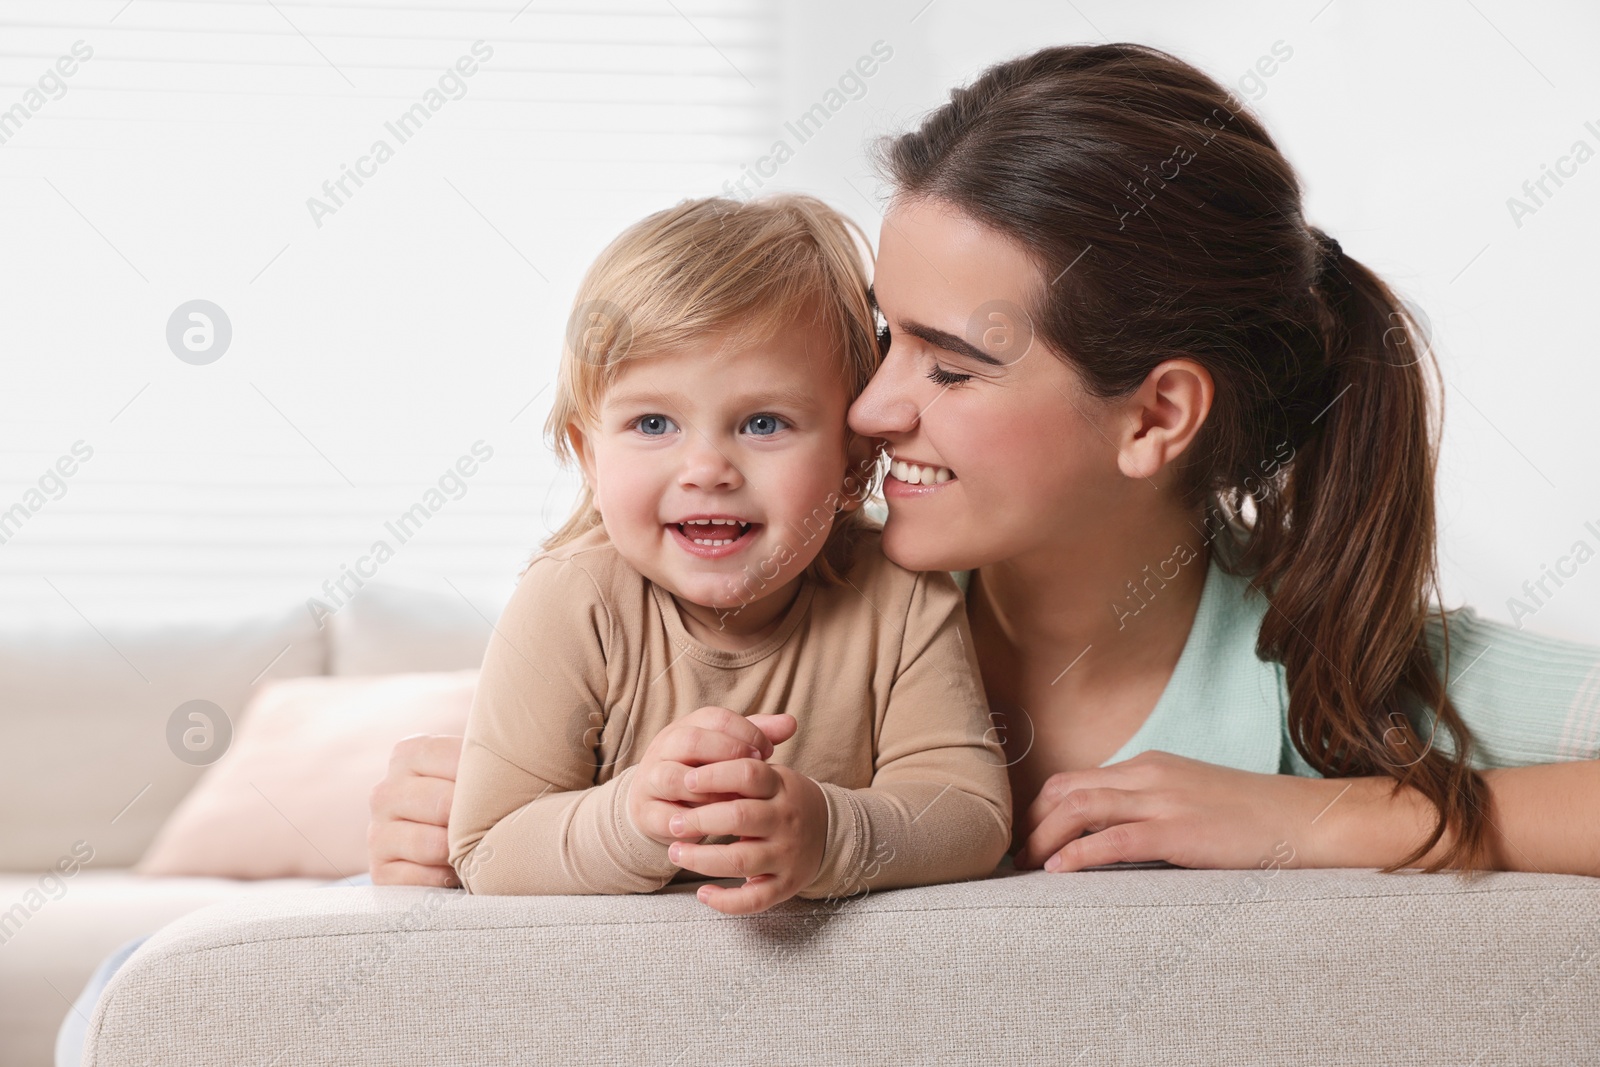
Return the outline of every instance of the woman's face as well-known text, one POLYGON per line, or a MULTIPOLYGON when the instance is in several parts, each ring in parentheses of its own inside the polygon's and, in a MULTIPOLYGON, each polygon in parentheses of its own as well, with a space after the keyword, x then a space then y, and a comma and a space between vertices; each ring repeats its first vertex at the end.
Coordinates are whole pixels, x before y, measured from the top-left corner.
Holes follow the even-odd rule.
POLYGON ((965 570, 1043 550, 1059 560, 1062 549, 1094 551, 1094 538, 1113 535, 1112 506, 1128 481, 1117 470, 1116 450, 1101 423, 1107 421, 1104 403, 1085 394, 1073 369, 1035 337, 1027 314, 1048 282, 1021 248, 940 201, 898 201, 884 219, 873 287, 889 326, 891 342, 883 363, 848 415, 852 430, 885 441, 893 462, 884 490, 889 508, 883 543, 888 557, 912 570, 965 570))

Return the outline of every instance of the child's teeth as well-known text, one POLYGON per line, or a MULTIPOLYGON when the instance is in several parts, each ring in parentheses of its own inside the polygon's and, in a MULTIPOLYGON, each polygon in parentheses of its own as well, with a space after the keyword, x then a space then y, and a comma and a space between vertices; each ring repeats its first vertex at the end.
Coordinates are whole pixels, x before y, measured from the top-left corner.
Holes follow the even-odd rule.
MULTIPOLYGON (((714 547, 731 544, 750 528, 750 524, 738 519, 711 518, 678 524, 679 530, 694 543, 714 547), (737 531, 728 536, 704 537, 693 536, 697 533, 711 533, 711 526, 722 526, 735 527, 737 531)), ((723 531, 716 531, 719 535, 723 531)))

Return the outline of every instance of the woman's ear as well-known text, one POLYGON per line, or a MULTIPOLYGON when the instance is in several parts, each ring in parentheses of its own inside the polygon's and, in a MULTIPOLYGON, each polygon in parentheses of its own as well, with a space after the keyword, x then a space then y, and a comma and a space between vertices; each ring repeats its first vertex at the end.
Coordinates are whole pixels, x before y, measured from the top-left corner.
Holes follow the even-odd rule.
POLYGON ((1116 439, 1119 470, 1129 478, 1152 478, 1175 460, 1193 443, 1208 415, 1214 396, 1214 382, 1209 372, 1194 359, 1178 358, 1162 362, 1152 369, 1135 393, 1119 402, 1123 413, 1122 428, 1116 439))

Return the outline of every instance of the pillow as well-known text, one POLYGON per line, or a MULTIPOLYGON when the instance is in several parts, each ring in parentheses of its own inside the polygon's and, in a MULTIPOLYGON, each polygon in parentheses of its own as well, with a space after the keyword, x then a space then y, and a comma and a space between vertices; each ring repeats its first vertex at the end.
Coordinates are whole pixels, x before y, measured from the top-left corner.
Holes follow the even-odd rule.
POLYGON ((223 877, 243 879, 298 877, 332 880, 368 871, 367 836, 371 788, 385 775, 394 743, 410 734, 464 734, 479 671, 473 668, 455 671, 344 678, 323 676, 277 680, 262 686, 244 714, 230 750, 217 760, 173 813, 133 871, 142 875, 223 877))

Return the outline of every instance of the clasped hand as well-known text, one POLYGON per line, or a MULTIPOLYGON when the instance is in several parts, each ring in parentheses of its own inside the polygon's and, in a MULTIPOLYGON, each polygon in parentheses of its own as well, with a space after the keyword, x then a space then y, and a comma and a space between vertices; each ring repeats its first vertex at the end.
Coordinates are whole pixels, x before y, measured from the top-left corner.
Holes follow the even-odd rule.
POLYGON ((742 716, 724 707, 705 706, 669 725, 652 739, 633 775, 626 806, 630 818, 640 833, 668 846, 671 862, 711 878, 744 877, 742 887, 700 886, 697 899, 726 914, 758 913, 797 894, 814 880, 821 868, 828 820, 826 795, 814 780, 787 767, 767 762, 775 745, 793 736, 799 726, 791 714, 742 716), (703 843, 706 835, 738 835, 739 841, 720 844, 703 843))

